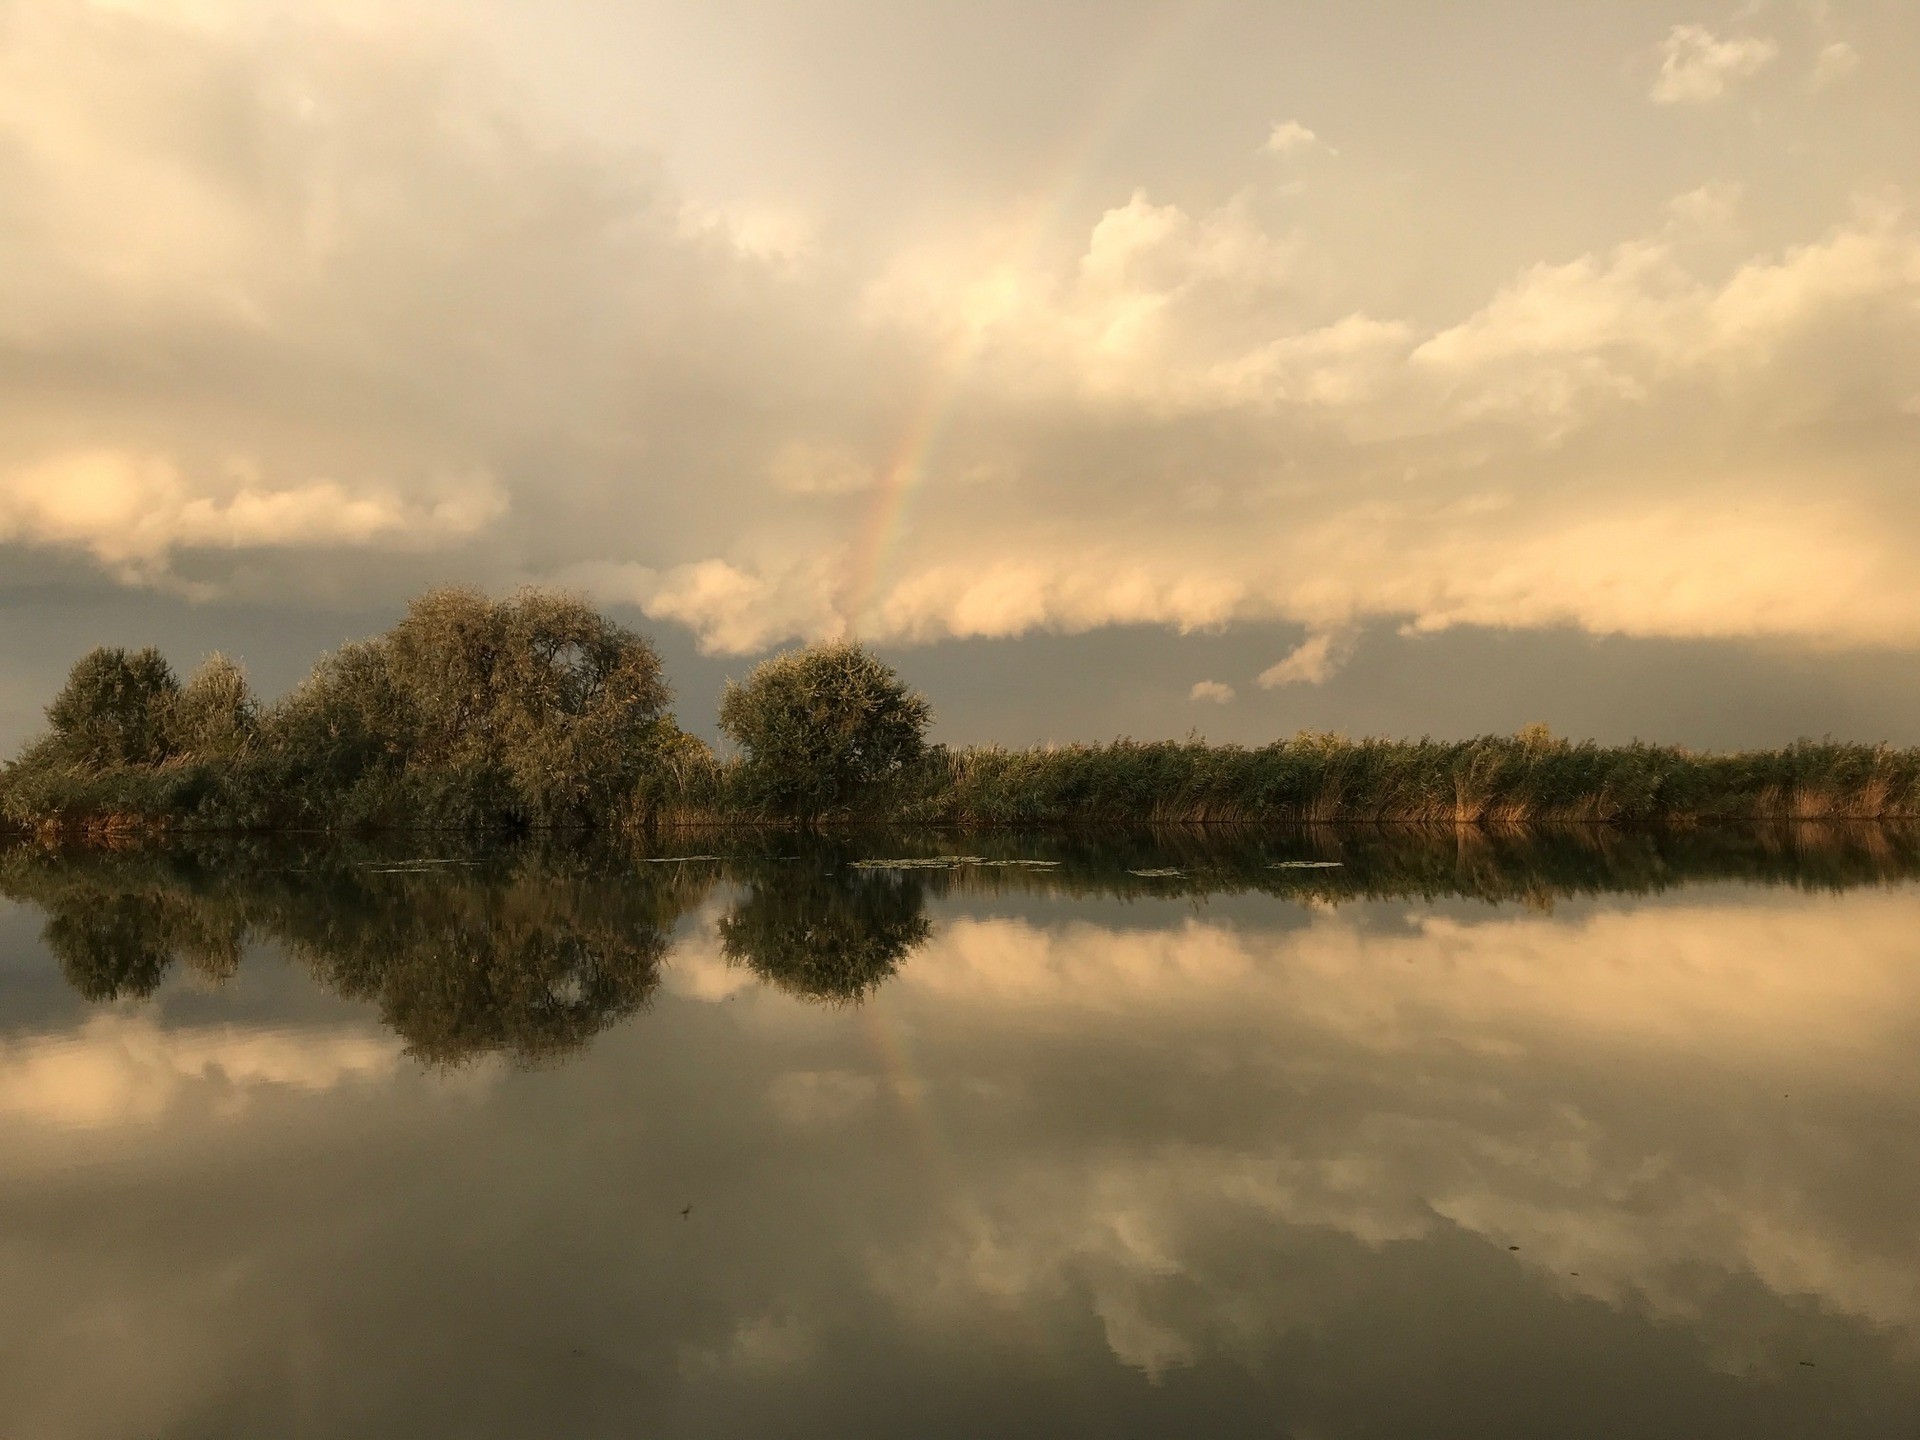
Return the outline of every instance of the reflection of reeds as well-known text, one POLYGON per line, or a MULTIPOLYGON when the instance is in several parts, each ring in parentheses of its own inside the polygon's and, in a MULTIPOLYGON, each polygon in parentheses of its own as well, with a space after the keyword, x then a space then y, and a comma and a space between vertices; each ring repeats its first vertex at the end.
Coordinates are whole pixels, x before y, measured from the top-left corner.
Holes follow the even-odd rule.
POLYGON ((807 838, 750 830, 708 836, 698 855, 674 844, 568 845, 533 839, 490 845, 443 837, 429 854, 343 842, 234 839, 119 848, 0 844, 0 894, 46 912, 44 939, 79 993, 96 1000, 149 995, 178 963, 216 984, 235 973, 249 943, 273 943, 298 959, 331 991, 371 1003, 418 1057, 442 1065, 493 1052, 531 1063, 564 1055, 648 1003, 676 921, 720 890, 734 893, 718 928, 723 953, 773 984, 816 1001, 857 1002, 882 984, 931 933, 927 902, 970 898, 1189 900, 1240 893, 1317 906, 1378 899, 1461 897, 1549 910, 1562 897, 1657 892, 1709 880, 1837 889, 1920 879, 1920 828, 1848 823, 1664 827, 1650 830, 1305 824, 1252 827, 1096 826, 1039 831, 993 828, 966 833, 876 829, 807 838))

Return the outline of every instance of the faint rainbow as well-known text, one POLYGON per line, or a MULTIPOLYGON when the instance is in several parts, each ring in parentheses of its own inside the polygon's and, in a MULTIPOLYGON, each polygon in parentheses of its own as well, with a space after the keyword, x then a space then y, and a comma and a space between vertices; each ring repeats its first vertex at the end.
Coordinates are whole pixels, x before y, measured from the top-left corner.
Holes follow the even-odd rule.
MULTIPOLYGON (((841 610, 845 633, 856 638, 877 601, 888 559, 905 535, 910 501, 923 483, 981 347, 981 335, 963 335, 930 370, 927 384, 911 410, 877 482, 851 548, 841 610)), ((1063 147, 1050 182, 1039 187, 1003 262, 1018 268, 1030 267, 1048 238, 1054 233, 1115 133, 1138 105, 1174 38, 1218 6, 1219 0, 1184 0, 1167 6, 1144 31, 1075 138, 1063 147)))
POLYGON ((880 997, 874 994, 862 1002, 861 1011, 870 1042, 911 1131, 932 1182, 941 1193, 958 1202, 965 1200, 960 1168, 938 1124, 928 1098, 929 1088, 913 1066, 904 1030, 889 1012, 880 997))

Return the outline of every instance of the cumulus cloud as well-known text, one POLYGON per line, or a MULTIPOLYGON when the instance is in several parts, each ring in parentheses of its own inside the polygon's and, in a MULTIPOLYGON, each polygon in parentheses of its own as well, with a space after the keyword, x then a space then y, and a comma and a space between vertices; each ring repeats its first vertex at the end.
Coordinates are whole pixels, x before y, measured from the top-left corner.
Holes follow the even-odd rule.
POLYGON ((1304 153, 1318 147, 1320 142, 1316 133, 1296 120, 1274 123, 1264 146, 1265 150, 1269 153, 1285 157, 1304 153))
POLYGON ((1236 698, 1236 692, 1232 686, 1224 683, 1210 680, 1203 680, 1192 685, 1188 698, 1195 702, 1208 702, 1223 705, 1230 703, 1236 698))
POLYGON ((1323 632, 1310 637, 1281 660, 1257 676, 1259 687, 1269 689, 1298 683, 1322 685, 1344 664, 1352 649, 1352 637, 1331 632, 1323 632))
POLYGON ((1861 57, 1854 47, 1843 41, 1836 41, 1823 47, 1816 60, 1813 76, 1814 88, 1823 89, 1853 74, 1861 64, 1861 57))
POLYGON ((351 487, 329 480, 277 484, 264 480, 250 463, 235 460, 217 477, 188 477, 169 457, 103 449, 59 453, 0 475, 0 540, 79 548, 124 578, 143 581, 166 577, 170 557, 183 550, 353 546, 423 549, 473 536, 506 509, 505 496, 487 476, 442 483, 436 500, 415 504, 393 490, 376 486, 351 487))
MULTIPOLYGON (((1738 192, 1724 185, 1680 196, 1668 227, 1605 251, 1524 269, 1470 315, 1434 329, 1357 314, 1302 322, 1287 240, 1266 237, 1243 206, 1198 219, 1138 195, 1103 219, 1069 272, 996 270, 993 307, 976 306, 967 272, 885 296, 891 319, 941 342, 964 330, 973 357, 968 381, 947 396, 950 455, 916 480, 917 527, 896 534, 886 577, 852 612, 832 565, 759 571, 736 558, 688 593, 651 600, 727 648, 761 642, 783 623, 908 641, 1144 622, 1197 630, 1247 619, 1291 619, 1332 635, 1376 615, 1431 631, 1458 624, 1576 626, 1602 634, 1797 638, 1818 643, 1908 644, 1920 637, 1920 589, 1909 579, 1893 448, 1858 450, 1820 486, 1811 436, 1847 428, 1863 402, 1895 415, 1912 391, 1896 384, 1920 353, 1920 241, 1899 205, 1871 198, 1825 235, 1711 274, 1688 261, 1690 236, 1729 226, 1738 192), (1168 482, 1169 452, 1186 465, 1236 455, 1202 484, 1168 482), (1165 438, 1152 447, 1109 440, 1145 423, 1165 438), (1706 448, 1702 406, 1733 430, 1706 448), (1786 425, 1794 446, 1769 441, 1786 425)), ((1324 679, 1339 649, 1330 638, 1278 675, 1324 679)))
POLYGON ((1655 103, 1666 105, 1705 105, 1721 98, 1735 83, 1759 73, 1778 57, 1779 44, 1769 37, 1751 36, 1722 39, 1700 24, 1674 25, 1659 48, 1661 68, 1649 94, 1655 103))

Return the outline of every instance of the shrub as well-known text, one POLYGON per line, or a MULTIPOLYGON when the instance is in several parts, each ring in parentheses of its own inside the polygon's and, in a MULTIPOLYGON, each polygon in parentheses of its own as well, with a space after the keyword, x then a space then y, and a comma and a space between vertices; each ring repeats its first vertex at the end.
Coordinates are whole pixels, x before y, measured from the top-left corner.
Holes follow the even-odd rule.
POLYGON ((52 729, 51 747, 65 762, 95 768, 129 764, 148 765, 160 763, 169 755, 172 712, 180 687, 169 665, 156 649, 147 648, 130 654, 119 646, 94 648, 73 666, 66 683, 46 712, 52 729))
POLYGON ((721 729, 743 748, 750 788, 773 807, 806 819, 848 807, 896 777, 923 756, 931 710, 927 700, 908 688, 891 668, 855 643, 836 643, 787 652, 763 663, 742 683, 728 682, 719 717, 721 729))
POLYGON ((170 711, 169 748, 173 753, 201 758, 225 758, 235 756, 252 742, 258 726, 258 708, 241 667, 223 654, 216 653, 208 657, 180 691, 170 711))

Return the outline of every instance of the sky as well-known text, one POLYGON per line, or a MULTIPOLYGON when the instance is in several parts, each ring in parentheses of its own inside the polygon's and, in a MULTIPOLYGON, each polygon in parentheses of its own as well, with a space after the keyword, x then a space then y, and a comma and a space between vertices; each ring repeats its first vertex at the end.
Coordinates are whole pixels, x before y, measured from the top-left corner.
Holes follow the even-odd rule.
POLYGON ((709 734, 718 687, 778 647, 849 634, 876 646, 934 700, 940 739, 1017 743, 1188 734, 1256 744, 1303 728, 1449 736, 1545 722, 1567 735, 1733 747, 1815 736, 1920 741, 1920 4, 1857 3, 1210 3, 495 0, 0 0, 0 750, 24 741, 72 658, 92 644, 159 644, 183 671, 214 649, 238 655, 269 696, 293 685, 322 650, 385 627, 429 584, 571 587, 657 639, 690 728, 709 734))

